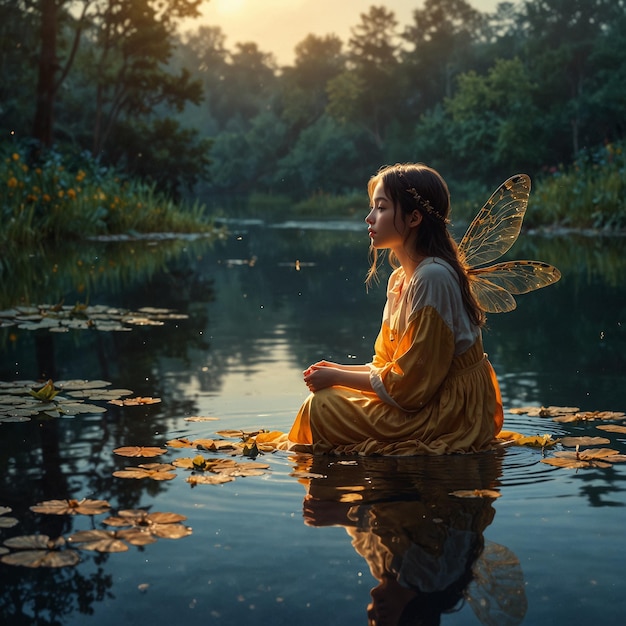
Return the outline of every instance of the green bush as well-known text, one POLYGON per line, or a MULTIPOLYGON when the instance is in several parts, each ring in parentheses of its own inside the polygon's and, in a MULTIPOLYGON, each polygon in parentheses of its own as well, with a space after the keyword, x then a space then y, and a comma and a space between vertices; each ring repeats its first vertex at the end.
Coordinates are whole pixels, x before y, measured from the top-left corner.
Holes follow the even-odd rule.
POLYGON ((623 142, 601 146, 594 150, 584 150, 571 166, 554 168, 538 181, 536 187, 531 196, 531 202, 529 210, 529 220, 533 225, 556 224, 577 228, 593 228, 611 230, 626 229, 626 160, 623 142))
POLYGON ((49 150, 36 160, 30 157, 28 146, 2 145, 0 149, 0 243, 25 244, 47 240, 59 240, 129 232, 209 232, 214 228, 205 215, 204 208, 198 204, 183 206, 175 203, 165 195, 156 191, 154 186, 134 180, 125 180, 113 169, 100 166, 97 161, 86 155, 81 155, 81 159, 49 150))

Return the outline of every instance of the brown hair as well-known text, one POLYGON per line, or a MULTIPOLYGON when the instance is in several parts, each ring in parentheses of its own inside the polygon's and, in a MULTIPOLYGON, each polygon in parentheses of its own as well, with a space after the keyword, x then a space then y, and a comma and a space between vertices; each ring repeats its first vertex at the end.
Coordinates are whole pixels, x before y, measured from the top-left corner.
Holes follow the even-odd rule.
MULTIPOLYGON (((446 182, 437 171, 421 163, 415 164, 398 164, 381 168, 368 182, 368 192, 371 202, 375 186, 382 180, 386 193, 393 202, 395 212, 400 210, 403 218, 409 216, 417 208, 424 217, 417 230, 416 250, 420 255, 440 257, 450 264, 458 276, 464 306, 472 322, 481 327, 485 322, 485 314, 471 292, 466 268, 459 257, 457 245, 447 227, 450 211, 450 195, 446 182)), ((371 247, 372 262, 366 278, 368 284, 377 277, 378 257, 377 250, 371 247)), ((392 267, 398 267, 398 261, 394 254, 390 251, 389 260, 392 267)))

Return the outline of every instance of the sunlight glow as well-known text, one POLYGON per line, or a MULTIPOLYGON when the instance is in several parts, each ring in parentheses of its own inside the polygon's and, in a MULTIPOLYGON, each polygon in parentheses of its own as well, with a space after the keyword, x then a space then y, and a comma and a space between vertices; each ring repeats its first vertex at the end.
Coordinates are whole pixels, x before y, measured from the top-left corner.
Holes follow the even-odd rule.
POLYGON ((225 16, 229 16, 237 14, 242 12, 245 8, 246 0, 214 0, 215 11, 216 10, 218 14, 225 16))

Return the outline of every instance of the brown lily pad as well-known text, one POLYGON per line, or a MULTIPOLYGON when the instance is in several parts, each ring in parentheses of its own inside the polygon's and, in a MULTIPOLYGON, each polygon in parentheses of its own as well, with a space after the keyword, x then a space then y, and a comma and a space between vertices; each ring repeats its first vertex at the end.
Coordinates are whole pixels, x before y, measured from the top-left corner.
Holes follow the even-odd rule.
POLYGON ((626 413, 621 412, 603 411, 589 411, 587 412, 578 412, 568 415, 563 415, 552 418, 555 422, 566 423, 582 421, 611 420, 621 420, 626 418, 626 413))
POLYGON ((38 513, 61 515, 73 514, 94 515, 106 512, 110 509, 110 505, 107 501, 99 500, 81 499, 83 500, 68 499, 64 500, 52 500, 41 502, 30 507, 31 511, 38 513))
POLYGON ((509 412, 513 414, 528 414, 529 416, 550 417, 574 413, 578 412, 580 409, 577 407, 563 407, 551 406, 545 407, 527 406, 525 407, 518 407, 509 409, 509 412))
POLYGON ((626 434, 626 426, 617 425, 611 424, 606 425, 600 425, 595 428, 605 431, 622 434, 626 434))
POLYGON ((128 546, 119 538, 115 532, 109 531, 92 529, 94 530, 79 531, 68 537, 68 542, 73 543, 77 548, 87 550, 96 551, 104 553, 123 552, 128 551, 128 546))
POLYGON ((118 455, 128 457, 153 457, 161 455, 167 452, 166 449, 155 447, 133 446, 127 446, 114 449, 113 452, 118 455))
POLYGON ((162 402, 160 398, 146 397, 134 397, 136 398, 116 399, 110 400, 109 404, 120 406, 137 406, 153 404, 162 402))
POLYGON ((127 467, 124 469, 113 472, 113 476, 120 478, 137 479, 141 479, 148 478, 159 481, 171 480, 176 477, 176 474, 170 471, 175 467, 171 464, 166 464, 152 463, 150 464, 141 464, 136 467, 127 467))
POLYGON ((610 443, 610 439, 603 437, 581 436, 579 437, 565 437, 560 440, 561 444, 566 447, 571 447, 582 446, 582 447, 598 445, 602 445, 610 443))

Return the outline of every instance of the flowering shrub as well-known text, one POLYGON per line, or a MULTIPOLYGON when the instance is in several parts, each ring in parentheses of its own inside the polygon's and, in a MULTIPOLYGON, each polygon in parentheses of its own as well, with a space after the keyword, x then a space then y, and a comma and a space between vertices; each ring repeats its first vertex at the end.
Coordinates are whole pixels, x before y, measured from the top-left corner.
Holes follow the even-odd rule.
POLYGON ((124 180, 113 169, 100 166, 90 155, 84 154, 79 160, 80 166, 71 165, 75 160, 54 151, 47 152, 41 160, 31 165, 26 147, 12 145, 0 145, 0 217, 2 225, 0 242, 25 243, 48 239, 81 238, 106 234, 124 233, 131 230, 141 232, 195 232, 211 230, 211 226, 204 216, 203 207, 197 205, 187 208, 176 205, 164 195, 156 192, 153 186, 138 181, 124 180))

